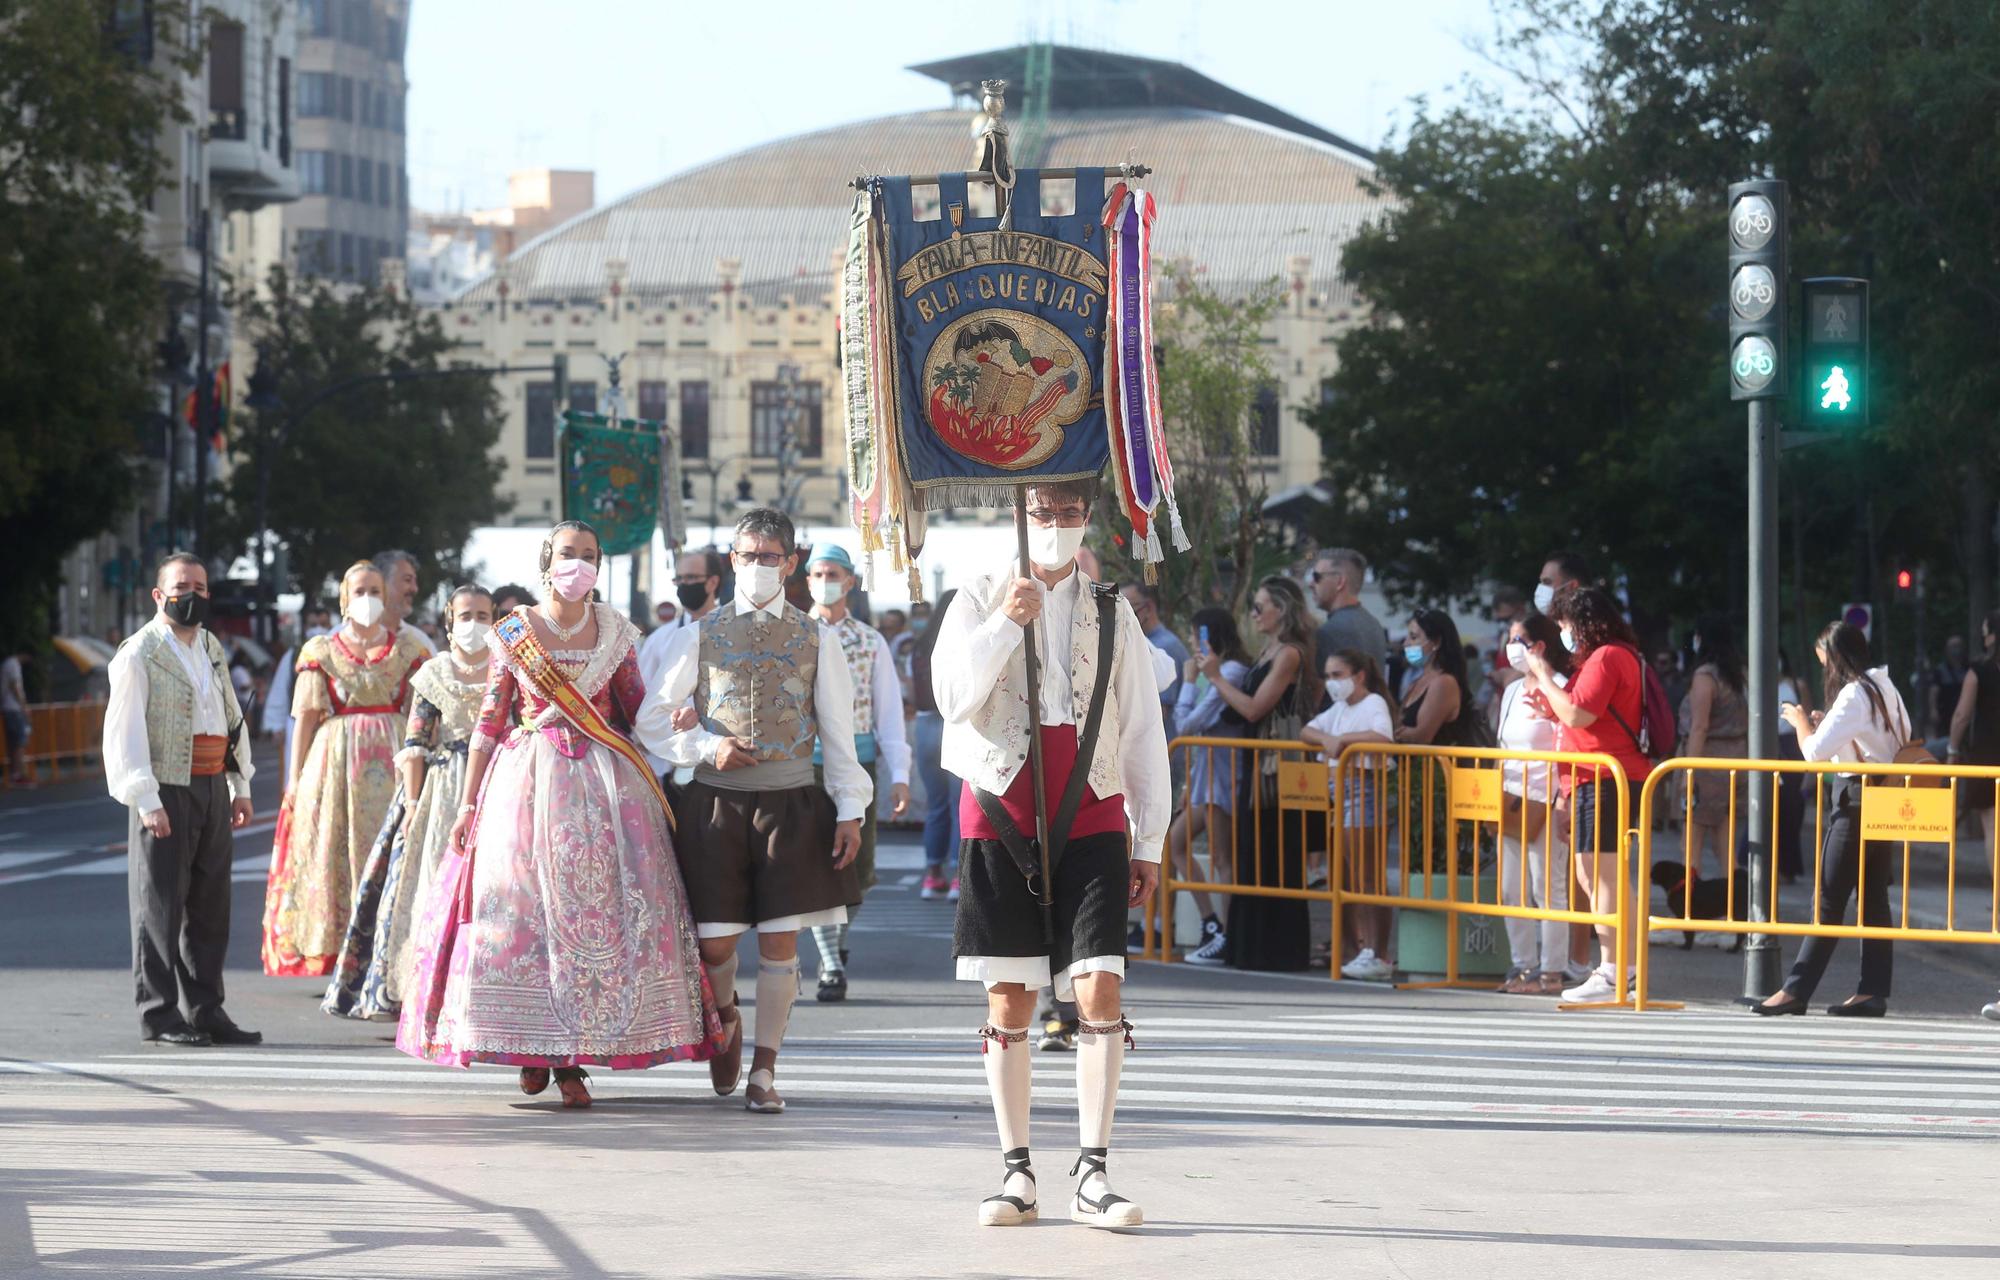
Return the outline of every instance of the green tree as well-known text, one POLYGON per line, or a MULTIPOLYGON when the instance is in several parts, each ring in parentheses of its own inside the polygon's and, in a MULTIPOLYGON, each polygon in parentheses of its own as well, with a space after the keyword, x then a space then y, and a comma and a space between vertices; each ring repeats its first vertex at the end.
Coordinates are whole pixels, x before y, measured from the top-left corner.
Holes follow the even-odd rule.
POLYGON ((433 376, 450 367, 452 346, 436 316, 391 292, 296 278, 275 267, 261 291, 236 290, 237 317, 275 373, 277 405, 251 417, 232 443, 235 465, 227 487, 231 514, 226 531, 246 546, 253 536, 259 440, 271 439, 268 525, 290 551, 290 569, 298 588, 314 596, 348 563, 393 546, 416 554, 430 584, 454 576, 471 530, 501 513, 495 490, 504 468, 493 452, 504 418, 489 376, 433 376), (308 402, 340 383, 390 374, 413 375, 402 380, 367 382, 339 393, 299 416, 308 402))
MULTIPOLYGON (((1166 527, 1160 533, 1168 554, 1158 573, 1165 612, 1179 623, 1194 609, 1218 603, 1241 615, 1260 573, 1277 562, 1274 535, 1260 515, 1267 490, 1253 450, 1252 413, 1261 392, 1276 380, 1260 337, 1283 297, 1275 278, 1239 295, 1223 294, 1175 263, 1162 267, 1164 301, 1155 314, 1155 334, 1159 349, 1161 407, 1183 523, 1194 550, 1175 553, 1166 527)), ((1131 530, 1114 500, 1098 505, 1102 517, 1094 538, 1107 565, 1126 555, 1131 530)))
POLYGON ((0 151, 0 403, 7 405, 0 431, 0 544, 8 548, 9 570, 0 576, 0 636, 10 645, 46 638, 62 555, 99 530, 130 500, 142 418, 147 414, 164 314, 161 269, 147 248, 144 212, 164 184, 165 163, 157 141, 167 122, 183 118, 167 77, 191 65, 185 28, 162 7, 150 57, 107 25, 103 6, 60 0, 0 0, 0 117, 8 121, 0 151))

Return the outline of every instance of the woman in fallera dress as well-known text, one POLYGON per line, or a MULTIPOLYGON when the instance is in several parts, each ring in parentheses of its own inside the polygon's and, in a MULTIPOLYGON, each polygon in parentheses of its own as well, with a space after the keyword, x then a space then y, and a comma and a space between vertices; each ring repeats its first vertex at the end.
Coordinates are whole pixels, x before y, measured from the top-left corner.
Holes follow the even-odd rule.
POLYGON ((394 759, 402 738, 412 675, 430 656, 415 630, 384 625, 384 579, 373 563, 359 560, 342 575, 339 596, 344 621, 332 633, 307 640, 298 653, 293 701, 297 728, 267 886, 262 953, 267 975, 324 977, 333 970, 349 918, 356 883, 393 799, 396 786, 394 759))
POLYGON ((446 1065, 492 1062, 518 1066, 522 1091, 538 1095, 555 1079, 567 1108, 591 1105, 584 1066, 636 1069, 671 1061, 708 1059, 723 1046, 723 1026, 705 977, 673 849, 666 801, 628 733, 646 695, 634 652, 638 629, 591 594, 602 558, 597 537, 588 525, 566 520, 542 543, 543 604, 518 608, 496 623, 486 694, 471 737, 461 804, 449 838, 450 851, 422 905, 415 969, 396 1042, 406 1053, 446 1065))
POLYGON ((415 962, 413 916, 443 856, 463 787, 468 747, 487 684, 493 616, 493 600, 483 588, 467 585, 455 590, 447 606, 448 648, 419 669, 412 679, 412 697, 403 746, 395 758, 402 783, 362 872, 339 961, 322 1007, 332 1015, 369 1019, 396 1017, 415 962))

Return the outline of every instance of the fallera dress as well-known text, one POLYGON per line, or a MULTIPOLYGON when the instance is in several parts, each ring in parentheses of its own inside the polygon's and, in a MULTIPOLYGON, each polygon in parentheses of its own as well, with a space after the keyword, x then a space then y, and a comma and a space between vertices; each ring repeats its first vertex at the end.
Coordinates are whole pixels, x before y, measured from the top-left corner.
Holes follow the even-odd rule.
MULTIPOLYGON (((727 1042, 699 954, 665 811, 653 785, 628 758, 589 739, 539 693, 529 676, 497 644, 471 746, 493 751, 464 853, 448 852, 421 901, 414 979, 402 1007, 397 1046, 415 1057, 454 1067, 480 1062, 552 1067, 594 1065, 633 1070, 671 1061, 708 1059, 727 1042)), ((606 605, 595 607, 599 641, 594 650, 551 650, 556 665, 615 730, 626 735, 646 696, 634 649, 638 630, 606 605)))
POLYGON ((463 791, 468 747, 486 689, 485 679, 464 680, 449 651, 430 660, 413 676, 410 712, 398 765, 414 754, 426 763, 420 790, 413 804, 400 785, 362 872, 339 960, 322 1007, 328 1014, 363 1019, 392 1018, 398 1013, 415 963, 413 918, 442 860, 463 791))
POLYGON ((307 640, 298 656, 293 703, 295 716, 317 711, 325 716, 309 748, 287 812, 280 817, 267 884, 262 950, 265 973, 275 976, 325 976, 333 970, 351 912, 355 886, 398 787, 393 761, 402 739, 412 676, 429 656, 412 628, 391 632, 382 648, 363 653, 351 648, 341 631, 307 640))

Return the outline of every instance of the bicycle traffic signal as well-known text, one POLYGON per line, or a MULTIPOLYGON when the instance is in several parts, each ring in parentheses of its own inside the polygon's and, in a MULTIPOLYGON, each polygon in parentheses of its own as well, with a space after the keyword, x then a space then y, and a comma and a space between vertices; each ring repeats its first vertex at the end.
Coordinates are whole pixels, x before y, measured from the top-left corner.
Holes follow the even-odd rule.
POLYGON ((1802 280, 1803 330, 1803 422, 1810 426, 1864 425, 1868 422, 1869 282, 1863 278, 1819 277, 1802 280))
POLYGON ((1730 383, 1732 400, 1772 399, 1785 395, 1789 384, 1785 372, 1788 276, 1786 183, 1774 179, 1732 183, 1728 191, 1730 330, 1730 383))

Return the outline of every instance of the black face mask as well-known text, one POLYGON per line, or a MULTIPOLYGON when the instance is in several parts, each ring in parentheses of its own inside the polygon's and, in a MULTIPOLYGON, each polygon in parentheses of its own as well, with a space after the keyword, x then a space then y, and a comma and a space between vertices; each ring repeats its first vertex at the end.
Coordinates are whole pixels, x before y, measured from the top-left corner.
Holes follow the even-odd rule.
POLYGON ((191 591, 186 594, 177 596, 167 595, 161 608, 169 620, 177 625, 189 627, 201 626, 210 615, 210 597, 191 591))
POLYGON ((676 584, 676 595, 681 604, 689 610, 698 610, 708 603, 709 594, 707 585, 705 581, 698 584, 676 584))

